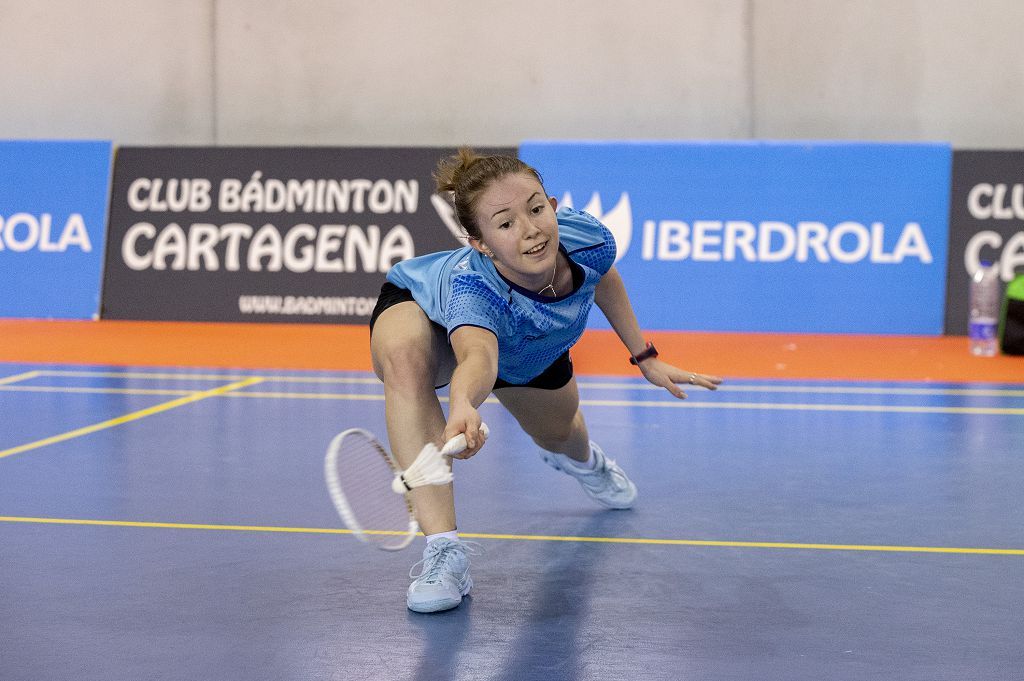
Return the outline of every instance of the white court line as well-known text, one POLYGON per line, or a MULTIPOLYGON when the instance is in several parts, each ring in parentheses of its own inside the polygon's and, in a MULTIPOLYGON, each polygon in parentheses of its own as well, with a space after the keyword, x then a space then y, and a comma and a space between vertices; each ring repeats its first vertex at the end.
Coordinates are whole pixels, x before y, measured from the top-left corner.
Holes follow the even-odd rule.
POLYGON ((312 376, 291 376, 248 374, 204 374, 182 373, 154 373, 125 371, 118 372, 43 370, 34 373, 41 376, 59 377, 94 378, 119 378, 145 380, 189 380, 222 382, 242 380, 254 377, 259 377, 265 382, 316 383, 330 384, 334 383, 347 384, 380 384, 380 380, 375 377, 334 377, 312 376))
MULTIPOLYGON (((581 406, 624 408, 664 408, 738 410, 884 413, 1024 416, 1024 408, 970 407, 918 405, 869 405, 855 404, 750 402, 656 400, 603 400, 582 398, 580 402, 581 406)), ((384 401, 383 393, 331 393, 247 391, 225 392, 218 397, 258 399, 296 399, 317 400, 384 401)), ((189 395, 189 391, 166 391, 102 388, 63 388, 48 386, 0 386, 0 392, 33 392, 90 394, 189 395)), ((496 398, 491 397, 484 401, 491 404, 499 403, 496 398)), ((259 382, 261 378, 249 376, 246 381, 259 382)), ((441 396, 440 401, 447 401, 447 397, 441 396)))
MULTIPOLYGON (((942 396, 1024 397, 1024 389, 966 388, 919 388, 852 386, 834 386, 734 384, 725 383, 717 392, 835 394, 942 396)), ((92 378, 120 378, 144 380, 174 380, 233 381, 259 376, 265 382, 305 383, 316 384, 358 384, 381 385, 377 377, 342 377, 259 375, 169 373, 40 370, 23 375, 19 380, 40 376, 92 378)), ((664 388, 643 383, 577 380, 581 389, 602 389, 652 391, 660 391, 664 388)))
POLYGON ((117 388, 98 388, 78 387, 44 386, 0 385, 0 392, 26 392, 49 393, 82 394, 115 394, 132 395, 183 396, 192 394, 196 391, 182 389, 174 390, 167 389, 117 388))
MULTIPOLYGON (((980 396, 1003 397, 1024 397, 1024 390, 967 388, 959 389, 882 387, 846 386, 794 386, 725 384, 716 392, 790 393, 821 394, 905 395, 924 396, 980 396)), ((664 390, 660 387, 648 384, 637 384, 606 382, 580 382, 580 387, 601 389, 664 390)))

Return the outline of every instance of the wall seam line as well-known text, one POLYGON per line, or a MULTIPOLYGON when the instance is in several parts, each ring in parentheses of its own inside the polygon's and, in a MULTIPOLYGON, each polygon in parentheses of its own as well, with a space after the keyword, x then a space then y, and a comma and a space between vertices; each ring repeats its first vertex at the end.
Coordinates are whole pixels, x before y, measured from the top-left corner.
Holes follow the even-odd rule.
POLYGON ((755 59, 754 0, 747 0, 747 9, 746 13, 747 53, 746 57, 747 83, 748 113, 749 118, 748 129, 748 134, 751 139, 757 138, 757 100, 755 59))

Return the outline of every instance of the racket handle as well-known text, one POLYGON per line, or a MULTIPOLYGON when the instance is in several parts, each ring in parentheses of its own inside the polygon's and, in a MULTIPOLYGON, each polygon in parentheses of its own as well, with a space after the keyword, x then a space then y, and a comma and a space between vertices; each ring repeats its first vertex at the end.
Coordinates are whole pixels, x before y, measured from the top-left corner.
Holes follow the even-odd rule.
MULTIPOLYGON (((464 433, 460 433, 447 442, 445 444, 441 450, 441 454, 450 456, 463 452, 467 447, 467 441, 464 433)), ((481 423, 480 431, 485 441, 489 436, 489 428, 485 423, 481 423)))
MULTIPOLYGON (((466 449, 466 438, 464 433, 449 440, 440 452, 433 443, 426 445, 408 469, 397 474, 392 481, 391 488, 395 493, 402 494, 416 487, 427 485, 445 484, 452 481, 452 474, 450 464, 444 457, 460 453, 466 449)), ((489 434, 489 430, 485 424, 481 424, 480 431, 485 441, 489 434)))

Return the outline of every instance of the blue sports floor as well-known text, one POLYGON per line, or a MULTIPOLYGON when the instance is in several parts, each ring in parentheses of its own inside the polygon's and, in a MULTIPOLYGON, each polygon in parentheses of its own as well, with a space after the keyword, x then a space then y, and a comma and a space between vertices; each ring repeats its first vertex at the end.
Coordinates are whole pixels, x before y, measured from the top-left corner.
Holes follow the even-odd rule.
POLYGON ((717 394, 694 390, 684 403, 634 380, 580 376, 581 395, 592 436, 637 482, 641 496, 632 511, 605 511, 588 501, 571 479, 548 469, 501 406, 489 401, 481 410, 493 436, 480 455, 455 467, 460 530, 484 549, 473 561, 474 593, 457 610, 425 617, 405 610, 404 593, 423 540, 397 555, 367 548, 342 531, 321 477, 324 448, 337 431, 357 425, 384 434, 382 386, 369 374, 316 373, 0 364, 0 678, 4 681, 90 680, 529 679, 1020 679, 1024 669, 1024 385, 745 381, 731 378, 717 394))

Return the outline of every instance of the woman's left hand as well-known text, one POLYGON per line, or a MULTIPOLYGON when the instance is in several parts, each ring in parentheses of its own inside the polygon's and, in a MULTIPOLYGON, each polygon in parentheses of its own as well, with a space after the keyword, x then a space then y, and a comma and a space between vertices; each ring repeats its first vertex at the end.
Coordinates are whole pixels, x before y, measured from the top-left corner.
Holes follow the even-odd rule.
POLYGON ((695 385, 711 390, 716 390, 718 385, 722 383, 721 377, 682 370, 655 357, 640 362, 639 366, 645 378, 652 384, 663 387, 676 397, 684 400, 687 396, 680 385, 695 385))

